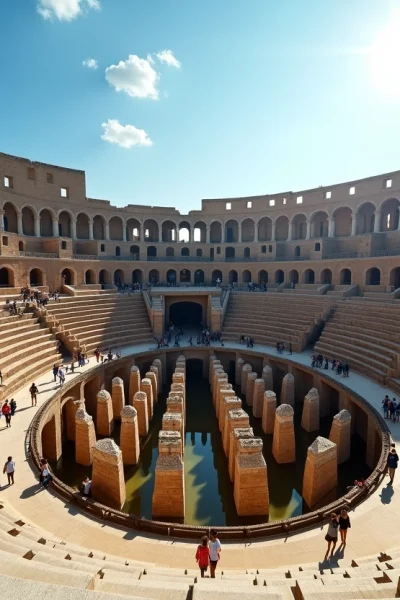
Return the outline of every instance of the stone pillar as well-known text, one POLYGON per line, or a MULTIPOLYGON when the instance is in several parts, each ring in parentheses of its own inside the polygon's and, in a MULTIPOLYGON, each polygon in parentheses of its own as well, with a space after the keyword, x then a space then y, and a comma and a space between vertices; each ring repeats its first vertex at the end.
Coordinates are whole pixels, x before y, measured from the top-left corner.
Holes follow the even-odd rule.
POLYGON ((75 415, 75 462, 80 465, 89 466, 93 463, 93 449, 96 442, 96 436, 95 429, 92 417, 86 413, 85 408, 79 408, 75 415))
POLYGON ((179 383, 183 385, 185 385, 185 375, 182 371, 181 373, 179 368, 176 368, 176 369, 172 376, 172 382, 175 383, 179 383))
POLYGON ((309 240, 311 237, 311 222, 312 221, 308 220, 306 222, 306 240, 309 240))
POLYGON ((288 404, 294 407, 294 403, 295 395, 294 397, 295 387, 295 382, 294 377, 291 373, 287 373, 284 377, 282 381, 281 391, 281 395, 280 400, 281 404, 288 404))
POLYGON ((93 455, 92 484, 92 494, 94 499, 104 505, 120 510, 125 502, 126 494, 122 457, 122 452, 112 439, 107 438, 98 441, 94 446, 93 455))
POLYGON ((235 462, 237 451, 238 440, 244 438, 253 438, 254 436, 253 429, 250 427, 238 428, 240 427, 234 427, 231 432, 230 438, 229 453, 229 476, 231 481, 234 482, 235 462))
POLYGON ((153 393, 152 384, 150 379, 144 378, 141 382, 141 391, 145 392, 147 397, 147 404, 148 416, 149 422, 152 418, 153 414, 153 393))
POLYGON ((249 417, 247 413, 241 408, 238 409, 228 410, 225 417, 225 423, 223 437, 223 445, 224 451, 229 461, 230 442, 231 434, 234 428, 249 428, 249 417))
POLYGON ((227 389, 224 387, 231 384, 228 383, 228 379, 227 375, 221 375, 217 378, 213 391, 212 396, 214 408, 216 409, 216 414, 217 412, 218 399, 219 391, 222 389, 227 389))
POLYGON ((272 369, 269 365, 265 365, 262 370, 262 379, 264 380, 265 384, 265 389, 268 390, 273 390, 273 374, 272 369))
POLYGON ((236 385, 241 385, 241 377, 242 369, 244 364, 244 360, 242 358, 238 358, 236 361, 235 370, 235 381, 236 385))
POLYGON ((185 409, 186 403, 186 394, 185 385, 181 384, 173 383, 170 388, 170 393, 178 393, 182 395, 184 405, 184 409, 185 409))
POLYGON ((252 372, 252 368, 250 364, 244 364, 242 369, 241 380, 241 393, 244 394, 246 393, 247 379, 249 373, 252 372))
POLYGON ((305 397, 304 400, 301 424, 302 428, 309 432, 319 431, 319 396, 317 388, 312 388, 305 397))
POLYGON ((267 390, 264 394, 263 404, 262 421, 262 428, 265 434, 271 434, 274 432, 274 428, 276 408, 277 404, 276 395, 273 391, 267 390))
POLYGON ((270 242, 275 242, 276 234, 276 219, 272 221, 271 238, 270 242))
POLYGON ((133 405, 133 400, 136 393, 137 392, 141 390, 140 384, 141 386, 141 380, 139 368, 136 366, 132 366, 130 371, 129 390, 129 403, 133 405))
POLYGON ((350 458, 351 446, 351 413, 347 410, 342 410, 337 414, 333 417, 329 440, 334 443, 337 445, 337 458, 338 464, 345 462, 350 458))
POLYGON ((77 410, 81 408, 85 409, 85 403, 83 399, 75 400, 72 398, 67 401, 65 406, 66 416, 66 438, 71 441, 75 441, 76 426, 75 419, 76 414, 77 410))
POLYGON ((215 356, 212 359, 210 356, 209 367, 209 378, 210 384, 211 384, 213 377, 214 372, 217 366, 223 367, 221 366, 220 360, 216 359, 215 356))
POLYGON ((223 400, 220 406, 219 423, 219 428, 221 433, 222 439, 224 435, 225 423, 226 416, 229 410, 234 410, 242 408, 242 403, 240 399, 236 396, 224 396, 222 400, 223 400))
POLYGON ((111 395, 105 390, 100 390, 97 395, 97 403, 96 418, 97 434, 100 436, 109 436, 114 428, 113 411, 111 395))
POLYGON ((77 222, 76 218, 71 218, 71 222, 70 226, 71 236, 72 239, 76 239, 77 237, 76 226, 77 228, 77 222))
POLYGON ((246 401, 249 406, 252 406, 253 404, 254 385, 257 378, 257 373, 255 372, 248 373, 248 374, 246 386, 246 401))
POLYGON ((352 213, 351 230, 351 236, 353 236, 357 235, 357 213, 352 213))
POLYGON ((93 222, 92 218, 89 217, 89 240, 93 240, 94 239, 93 228, 93 222))
POLYGON ((216 416, 219 421, 220 412, 222 403, 223 403, 223 399, 227 396, 236 396, 236 392, 232 389, 232 385, 228 383, 225 383, 220 386, 218 391, 215 409, 216 409, 216 416))
POLYGON ((133 406, 128 405, 124 407, 120 414, 121 420, 120 445, 123 458, 123 463, 127 465, 135 465, 139 462, 140 452, 140 445, 137 412, 133 406))
POLYGON ((265 387, 264 379, 257 378, 254 383, 253 396, 252 407, 253 405, 253 416, 257 418, 262 418, 265 387))
POLYGON ((291 241, 293 238, 293 224, 294 226, 293 220, 289 220, 288 229, 288 236, 287 241, 291 241))
POLYGON ((237 512, 239 516, 260 515, 269 515, 269 496, 267 474, 267 466, 262 453, 263 444, 261 438, 238 439, 238 450, 235 461, 234 490, 234 498, 237 512))
POLYGON ((303 481, 303 491, 302 496, 309 508, 313 508, 330 491, 337 486, 337 445, 325 438, 319 436, 308 449, 303 481))
POLYGON ((34 219, 34 232, 36 237, 40 237, 40 218, 39 216, 35 216, 34 219))
POLYGON ((145 378, 150 380, 152 389, 153 406, 157 401, 158 397, 158 386, 157 377, 156 373, 155 373, 151 371, 145 373, 145 378))
POLYGON ((119 377, 115 377, 112 381, 112 406, 114 418, 116 420, 120 420, 121 411, 122 411, 125 405, 124 384, 123 380, 119 377))
POLYGON ((290 405, 282 404, 276 409, 275 418, 273 440, 272 452, 275 459, 279 464, 282 464, 295 462, 296 457, 295 444, 294 425, 293 421, 294 415, 294 410, 290 405))
POLYGON ((53 237, 59 237, 58 219, 59 218, 52 218, 53 233, 53 237))
POLYGON ((159 435, 159 455, 156 463, 154 489, 152 501, 152 515, 153 519, 162 518, 174 518, 183 519, 185 515, 185 496, 184 473, 184 467, 181 454, 181 440, 176 436, 176 432, 168 431, 161 431, 159 435))
POLYGON ((375 216, 374 223, 374 233, 376 233, 380 231, 380 226, 381 214, 380 210, 377 210, 376 208, 374 218, 375 216))
POLYGON ((183 455, 184 449, 184 437, 183 426, 182 428, 183 423, 182 414, 174 413, 170 412, 166 412, 163 416, 162 421, 162 431, 174 431, 180 433, 182 453, 183 455))
POLYGON ((18 235, 23 235, 23 220, 22 211, 17 211, 17 231, 18 235))
POLYGON ((133 406, 137 412, 138 426, 139 436, 147 436, 149 427, 148 413, 147 402, 147 395, 144 391, 139 391, 135 393, 132 402, 133 406))
POLYGON ((162 389, 163 384, 162 371, 162 363, 160 359, 155 359, 152 366, 156 367, 158 371, 158 387, 159 393, 162 389))
POLYGON ((335 218, 333 217, 329 217, 328 220, 328 237, 335 237, 335 218))

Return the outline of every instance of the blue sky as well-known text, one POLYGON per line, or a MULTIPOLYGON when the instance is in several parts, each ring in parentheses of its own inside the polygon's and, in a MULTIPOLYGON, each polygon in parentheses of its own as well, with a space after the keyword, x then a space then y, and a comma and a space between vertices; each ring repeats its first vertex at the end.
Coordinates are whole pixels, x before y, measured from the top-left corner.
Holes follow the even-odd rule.
POLYGON ((0 90, 0 151, 40 161, 87 170, 87 196, 107 199, 120 206, 128 203, 175 206, 183 212, 200 208, 201 198, 241 196, 302 189, 339 182, 400 169, 400 87, 398 71, 400 62, 400 3, 387 0, 285 0, 34 0, 0 0, 0 39, 2 84, 0 90), (96 70, 82 63, 90 58, 96 61, 96 70))

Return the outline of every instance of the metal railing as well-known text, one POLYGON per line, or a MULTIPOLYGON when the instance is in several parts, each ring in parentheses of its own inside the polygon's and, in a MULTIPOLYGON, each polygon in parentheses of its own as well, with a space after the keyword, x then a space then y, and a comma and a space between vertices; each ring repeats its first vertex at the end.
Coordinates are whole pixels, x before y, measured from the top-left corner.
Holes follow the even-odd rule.
POLYGON ((20 256, 29 257, 48 258, 57 258, 59 257, 57 253, 50 253, 36 252, 32 252, 20 251, 19 254, 20 256))

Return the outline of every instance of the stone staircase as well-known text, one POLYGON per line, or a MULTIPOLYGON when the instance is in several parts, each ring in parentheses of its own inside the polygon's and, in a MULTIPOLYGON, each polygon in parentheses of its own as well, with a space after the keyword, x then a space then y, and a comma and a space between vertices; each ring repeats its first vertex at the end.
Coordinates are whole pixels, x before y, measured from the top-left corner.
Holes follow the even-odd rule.
POLYGON ((399 376, 398 370, 400 357, 400 304, 394 303, 374 302, 370 301, 366 302, 360 299, 338 301, 335 313, 327 323, 319 340, 315 345, 315 351, 331 359, 336 358, 349 363, 350 368, 358 371, 382 383, 389 377, 399 376))
POLYGON ((32 383, 36 377, 51 369, 52 365, 62 359, 61 355, 58 351, 58 342, 48 327, 44 327, 32 313, 26 313, 16 316, 10 316, 7 310, 0 312, 0 334, 1 338, 0 359, 0 367, 3 377, 3 385, 0 389, 0 399, 9 397, 18 389, 32 383))
POLYGON ((308 340, 318 326, 320 326, 330 313, 333 302, 324 296, 297 297, 280 294, 254 294, 247 292, 234 292, 230 297, 226 311, 223 327, 223 336, 226 340, 230 340, 238 342, 241 335, 249 335, 258 343, 273 346, 279 341, 284 342, 286 346, 290 342, 294 351, 299 351, 303 350, 308 340))
POLYGON ((107 293, 67 297, 62 297, 61 302, 48 305, 46 318, 49 323, 49 317, 54 318, 54 325, 60 333, 61 339, 74 340, 73 344, 76 349, 83 349, 87 352, 93 351, 98 345, 102 348, 113 346, 120 347, 152 341, 152 332, 146 307, 141 292, 130 295, 121 295, 111 291, 107 293))

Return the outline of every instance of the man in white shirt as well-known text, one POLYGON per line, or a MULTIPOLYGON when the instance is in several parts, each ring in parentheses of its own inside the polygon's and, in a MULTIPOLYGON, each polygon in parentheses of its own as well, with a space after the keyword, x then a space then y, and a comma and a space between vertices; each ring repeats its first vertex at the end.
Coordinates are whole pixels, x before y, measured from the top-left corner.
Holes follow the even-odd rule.
POLYGON ((218 562, 220 558, 221 549, 221 545, 219 540, 217 536, 218 535, 216 530, 211 530, 210 535, 209 549, 210 557, 210 572, 211 578, 215 578, 215 572, 218 562))

